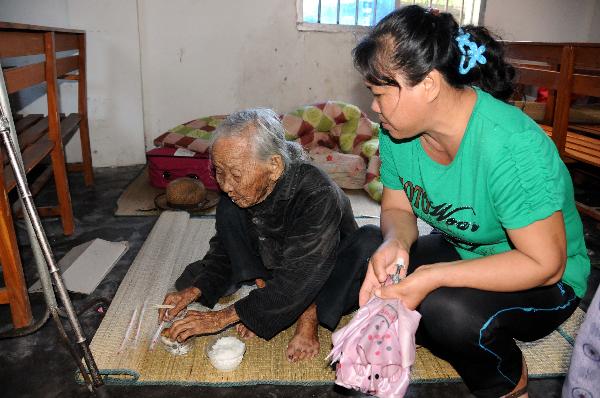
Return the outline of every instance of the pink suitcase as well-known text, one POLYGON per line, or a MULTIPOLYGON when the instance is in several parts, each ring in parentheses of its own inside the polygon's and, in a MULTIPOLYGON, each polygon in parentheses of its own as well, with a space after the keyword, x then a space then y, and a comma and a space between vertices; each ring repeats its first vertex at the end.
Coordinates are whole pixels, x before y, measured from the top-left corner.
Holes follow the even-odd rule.
POLYGON ((196 153, 182 149, 163 147, 161 148, 154 148, 146 153, 149 172, 150 183, 155 187, 160 188, 165 188, 169 182, 177 178, 184 177, 189 177, 198 179, 203 182, 206 188, 212 190, 220 190, 214 176, 211 163, 207 153, 196 153))

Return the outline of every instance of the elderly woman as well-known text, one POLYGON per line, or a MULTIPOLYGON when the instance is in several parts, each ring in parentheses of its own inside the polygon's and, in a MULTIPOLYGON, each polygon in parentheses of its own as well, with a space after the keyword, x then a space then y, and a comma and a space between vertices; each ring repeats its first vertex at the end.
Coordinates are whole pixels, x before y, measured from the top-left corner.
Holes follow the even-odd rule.
POLYGON ((182 341, 194 335, 214 333, 238 322, 237 331, 244 337, 255 334, 268 340, 295 322, 296 330, 286 349, 287 358, 293 362, 315 356, 319 350, 317 327, 319 323, 331 329, 335 328, 341 316, 357 306, 360 287, 366 271, 368 259, 381 242, 380 230, 373 226, 357 227, 348 197, 324 172, 304 160, 302 148, 298 144, 285 141, 284 128, 275 112, 265 109, 251 109, 232 114, 214 132, 211 153, 218 184, 224 193, 216 211, 216 234, 210 241, 210 248, 202 260, 190 264, 176 282, 177 292, 168 294, 163 303, 176 305, 174 309, 159 314, 161 319, 171 319, 195 299, 210 308, 223 296, 245 282, 258 280, 259 289, 252 291, 249 296, 220 311, 204 312, 190 311, 184 319, 174 322, 169 337, 182 341))

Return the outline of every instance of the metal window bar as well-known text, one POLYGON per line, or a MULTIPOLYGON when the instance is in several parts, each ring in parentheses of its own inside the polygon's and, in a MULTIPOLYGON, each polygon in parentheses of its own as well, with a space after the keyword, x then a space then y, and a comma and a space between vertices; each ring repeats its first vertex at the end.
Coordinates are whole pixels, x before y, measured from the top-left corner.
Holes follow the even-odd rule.
MULTIPOLYGON (((465 0, 462 0, 460 10, 459 19, 459 24, 463 24, 467 21, 463 21, 465 14, 464 10, 465 6, 465 0)), ((374 25, 377 19, 377 0, 373 0, 372 26, 374 25)), ((355 16, 354 25, 358 25, 359 3, 360 0, 355 0, 355 16)), ((341 0, 337 0, 337 13, 336 24, 340 25, 341 0)), ((321 23, 322 0, 318 0, 318 12, 317 23, 321 23)), ((475 8, 476 4, 476 0, 471 2, 471 15, 474 15, 475 8)), ((448 12, 449 4, 449 0, 445 1, 444 11, 448 12)), ((402 4, 402 0, 396 0, 396 9, 402 4)), ((433 0, 429 0, 429 7, 431 8, 433 4, 433 0)), ((412 4, 415 5, 417 0, 412 0, 412 4)))
POLYGON ((321 0, 319 0, 318 3, 318 12, 317 23, 321 23, 321 0))
POLYGON ((377 0, 373 0, 372 9, 373 10, 372 17, 372 21, 371 25, 374 26, 377 20, 376 18, 377 8, 377 0))

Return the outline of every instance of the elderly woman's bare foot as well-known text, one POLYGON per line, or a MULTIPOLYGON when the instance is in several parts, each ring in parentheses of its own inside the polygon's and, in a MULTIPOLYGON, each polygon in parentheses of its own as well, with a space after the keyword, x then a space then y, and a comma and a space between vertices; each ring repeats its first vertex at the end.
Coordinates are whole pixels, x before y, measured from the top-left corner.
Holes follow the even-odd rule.
POLYGON ((242 323, 238 323, 235 327, 236 331, 240 337, 244 338, 245 339, 251 338, 256 336, 256 334, 249 329, 243 324, 242 323))
POLYGON ((312 359, 319 353, 320 345, 318 337, 318 322, 316 309, 316 305, 312 304, 300 317, 297 322, 295 334, 289 342, 286 352, 286 356, 290 362, 297 362, 306 359, 312 359))

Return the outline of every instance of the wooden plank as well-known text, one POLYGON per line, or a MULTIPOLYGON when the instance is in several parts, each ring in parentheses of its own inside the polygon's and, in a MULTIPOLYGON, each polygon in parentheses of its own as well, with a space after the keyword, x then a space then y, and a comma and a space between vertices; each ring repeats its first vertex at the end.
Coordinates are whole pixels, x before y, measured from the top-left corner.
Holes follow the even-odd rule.
POLYGON ((31 185, 30 183, 30 191, 32 195, 36 195, 40 191, 50 178, 53 174, 53 170, 51 166, 47 166, 43 171, 35 180, 31 185))
POLYGON ((576 94, 600 97, 600 76, 587 75, 577 74, 573 74, 573 80, 572 93, 576 94))
POLYGON ((84 166, 83 162, 76 162, 72 163, 67 163, 67 170, 70 172, 80 172, 84 171, 84 166))
POLYGON ((600 124, 594 125, 571 124, 570 124, 569 129, 586 133, 594 135, 600 136, 600 124))
POLYGON ((45 26, 25 24, 9 22, 0 22, 0 30, 18 30, 16 31, 25 30, 47 32, 56 32, 75 33, 82 34, 86 32, 83 30, 61 28, 45 26))
POLYGON ((570 157, 572 158, 580 161, 586 163, 596 166, 600 166, 600 159, 596 156, 589 155, 572 149, 568 149, 570 150, 565 150, 565 154, 570 157))
POLYGON ((519 60, 523 60, 540 62, 544 62, 550 64, 559 64, 561 58, 563 45, 559 43, 538 43, 516 42, 504 42, 506 57, 519 60))
POLYGON ((80 115, 76 113, 72 113, 65 118, 61 120, 61 134, 63 145, 68 143, 79 127, 79 124, 81 119, 80 115))
MULTIPOLYGON (((19 147, 21 151, 33 143, 46 133, 47 129, 48 129, 47 118, 40 118, 37 123, 25 130, 20 132, 18 130, 18 141, 19 147)), ((3 149, 1 152, 2 161, 4 164, 8 164, 8 158, 9 157, 5 156, 3 149)))
POLYGON ((518 83, 537 86, 545 87, 554 90, 558 89, 558 85, 560 73, 555 71, 542 69, 538 69, 526 67, 515 67, 516 71, 516 76, 518 83))
POLYGON ((38 122, 43 116, 42 114, 28 114, 15 121, 14 122, 15 128, 18 136, 24 130, 34 124, 38 122))
POLYGON ((519 67, 536 69, 545 70, 556 70, 554 67, 548 64, 542 63, 533 63, 526 61, 518 60, 514 60, 510 63, 512 63, 514 67, 519 67))
POLYGON ((582 145, 578 143, 571 141, 567 140, 566 145, 566 150, 568 150, 580 153, 585 154, 600 161, 600 150, 596 147, 586 145, 582 145))
POLYGON ((43 35, 39 33, 31 32, 0 31, 0 58, 4 58, 22 56, 35 55, 44 53, 43 39, 43 35))
POLYGON ((593 47, 583 46, 577 44, 574 45, 575 61, 575 67, 586 68, 600 68, 600 47, 593 47))
POLYGON ((584 214, 593 218, 596 220, 600 221, 600 208, 586 205, 580 202, 576 202, 576 206, 578 210, 581 214, 584 214))
POLYGON ((37 141, 42 136, 47 133, 48 129, 48 118, 42 118, 34 125, 25 131, 18 135, 19 146, 22 151, 27 147, 37 141))
POLYGON ((581 134, 578 134, 570 131, 566 136, 572 140, 578 140, 596 144, 600 142, 600 140, 597 139, 593 137, 589 137, 585 135, 581 134))
POLYGON ((68 75, 63 75, 57 77, 59 78, 57 79, 62 80, 79 81, 79 75, 71 74, 66 74, 68 75))
POLYGON ((78 34, 62 33, 55 33, 55 41, 56 51, 58 52, 72 50, 78 50, 78 34))
MULTIPOLYGON (((35 180, 32 184, 29 184, 29 188, 32 195, 33 196, 40 192, 43 187, 53 175, 53 171, 50 165, 45 168, 35 180)), ((20 219, 23 215, 20 201, 16 201, 13 205, 13 211, 20 219)), ((38 209, 38 214, 41 216, 39 212, 39 206, 38 209)), ((55 216, 61 214, 54 214, 55 216)))
POLYGON ((45 63, 43 62, 8 69, 4 70, 4 76, 8 94, 12 94, 25 88, 33 86, 44 82, 45 78, 45 63))
MULTIPOLYGON (((51 152, 54 146, 53 142, 46 136, 44 136, 25 149, 22 154, 23 162, 26 173, 32 170, 34 166, 38 164, 43 159, 51 152)), ((7 192, 11 191, 16 185, 12 167, 8 167, 4 169, 4 174, 5 188, 7 192)))
POLYGON ((75 56, 65 57, 56 59, 56 71, 57 75, 64 75, 68 73, 78 69, 78 57, 76 54, 75 56))

